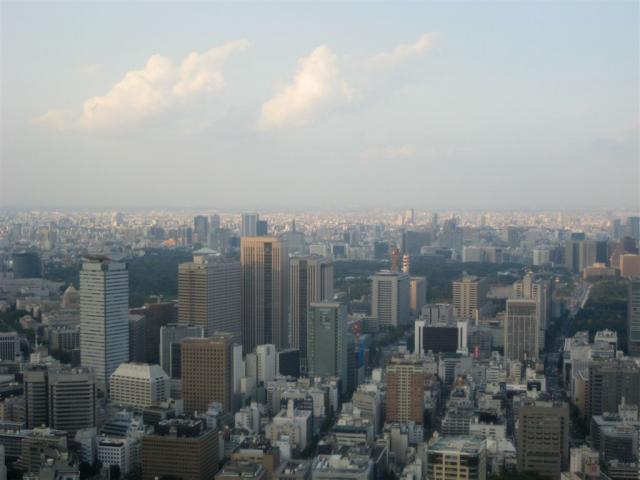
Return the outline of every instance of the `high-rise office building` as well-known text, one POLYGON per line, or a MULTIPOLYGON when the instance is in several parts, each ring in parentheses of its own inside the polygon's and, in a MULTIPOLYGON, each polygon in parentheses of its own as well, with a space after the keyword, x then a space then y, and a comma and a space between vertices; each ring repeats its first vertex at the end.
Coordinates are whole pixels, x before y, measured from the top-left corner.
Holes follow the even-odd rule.
POLYGON ((20 344, 20 338, 18 332, 0 332, 0 360, 5 361, 15 361, 21 357, 20 344))
POLYGON ((536 314, 538 319, 539 337, 539 348, 544 349, 544 343, 547 326, 551 315, 551 299, 550 284, 549 280, 538 277, 529 272, 520 281, 513 283, 513 289, 515 298, 530 299, 536 301, 536 314))
POLYGON ((627 218, 626 223, 625 234, 630 237, 636 240, 640 240, 640 217, 636 216, 631 216, 627 218))
POLYGON ((290 258, 289 279, 289 347, 299 349, 303 371, 306 371, 307 331, 307 321, 309 304, 333 299, 333 263, 327 258, 315 256, 306 256, 290 258))
POLYGON ((181 378, 181 341, 186 338, 204 338, 204 331, 201 326, 181 324, 170 324, 160 328, 160 344, 159 348, 160 354, 160 367, 168 374, 170 378, 177 379, 181 378))
POLYGON ((206 421, 202 419, 181 418, 160 421, 154 428, 154 433, 143 436, 142 444, 142 480, 155 480, 159 478, 180 478, 184 480, 212 480, 218 469, 219 456, 218 437, 218 430, 207 428, 206 421))
POLYGON ((338 302, 325 301, 311 304, 309 309, 307 333, 307 363, 310 378, 318 377, 337 376, 342 380, 343 391, 346 386, 347 378, 347 312, 346 305, 338 302))
POLYGON ((508 299, 506 315, 504 321, 504 354, 506 359, 523 361, 526 359, 534 359, 538 358, 539 346, 539 336, 540 332, 538 327, 537 304, 536 300, 532 299, 508 299))
POLYGON ((257 345, 264 344, 275 344, 277 349, 286 348, 288 333, 287 323, 288 309, 287 305, 288 295, 288 257, 286 249, 279 239, 272 237, 242 237, 241 242, 242 300, 242 336, 243 348, 245 352, 252 352, 257 345))
POLYGON ((97 392, 92 369, 59 367, 49 369, 48 384, 49 426, 54 429, 65 431, 72 438, 79 430, 95 427, 97 422, 96 407, 97 392))
POLYGON ((241 215, 241 224, 240 237, 252 237, 258 235, 258 227, 259 215, 256 213, 245 213, 241 215))
POLYGON ((559 479, 562 472, 567 470, 569 459, 569 443, 570 421, 568 404, 563 402, 546 402, 527 399, 519 408, 516 431, 517 439, 517 465, 519 471, 537 472, 544 477, 559 479))
POLYGON ((611 359, 602 361, 592 361, 589 366, 586 399, 587 418, 597 415, 601 415, 607 412, 616 412, 624 397, 626 404, 640 406, 640 367, 630 358, 623 359, 611 359))
POLYGON ((420 315, 422 308, 426 303, 427 289, 427 284, 426 277, 418 276, 412 276, 410 279, 410 312, 413 317, 416 318, 420 315))
POLYGON ((454 281, 452 285, 454 314, 456 318, 471 320, 476 319, 478 310, 482 307, 486 300, 486 295, 487 289, 485 279, 465 274, 460 280, 454 281))
POLYGON ((202 326, 205 336, 210 336, 217 332, 227 332, 232 334, 235 341, 241 342, 241 270, 239 262, 226 259, 219 255, 206 254, 200 255, 195 254, 193 262, 180 264, 178 276, 178 296, 179 300, 178 321, 182 324, 202 326))
POLYGON ((195 216, 194 219, 194 227, 193 231, 194 237, 194 242, 206 245, 208 243, 209 227, 209 221, 208 217, 204 216, 195 216))
POLYGON ((229 412, 232 406, 233 378, 233 339, 231 335, 225 333, 202 339, 190 338, 184 339, 181 344, 182 366, 182 394, 185 411, 191 413, 196 412, 205 412, 211 402, 218 402, 229 412))
POLYGON ((431 480, 485 480, 487 476, 487 464, 486 441, 482 437, 464 436, 443 436, 427 448, 427 477, 431 480))
POLYGON ((390 269, 393 273, 394 272, 400 271, 401 263, 400 249, 396 246, 392 246, 390 252, 390 269))
POLYGON ((79 429, 95 427, 96 423, 96 387, 93 372, 87 368, 48 367, 43 365, 34 365, 24 371, 25 420, 28 428, 46 426, 64 431, 72 437, 79 429))
POLYGON ((627 319, 628 329, 628 354, 634 356, 640 356, 640 276, 637 276, 630 279, 628 287, 627 319))
POLYGON ((372 276, 372 316, 378 319, 380 325, 393 326, 405 326, 409 324, 410 294, 410 276, 406 273, 386 270, 382 270, 372 276))
POLYGON ((93 369, 97 388, 102 391, 106 391, 108 387, 108 379, 119 364, 129 360, 129 314, 128 310, 129 292, 127 264, 120 262, 116 262, 103 255, 89 255, 84 257, 80 277, 80 321, 81 365, 93 369))
POLYGON ((404 423, 412 421, 418 424, 423 424, 424 416, 424 393, 427 371, 420 362, 404 358, 392 358, 391 363, 387 366, 385 379, 387 384, 386 401, 386 421, 404 423))
POLYGON ((256 360, 256 377, 259 382, 263 382, 265 385, 274 379, 277 373, 277 352, 274 344, 266 344, 264 345, 258 345, 255 350, 256 360))

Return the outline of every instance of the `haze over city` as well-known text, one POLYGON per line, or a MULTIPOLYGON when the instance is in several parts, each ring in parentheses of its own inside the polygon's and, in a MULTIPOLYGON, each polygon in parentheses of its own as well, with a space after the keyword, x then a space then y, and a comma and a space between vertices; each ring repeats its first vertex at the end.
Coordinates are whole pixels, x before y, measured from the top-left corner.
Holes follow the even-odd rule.
POLYGON ((405 207, 428 208, 531 208, 535 209, 630 208, 638 207, 638 2, 551 3, 545 2, 418 4, 248 4, 120 3, 106 4, 2 2, 2 100, 0 205, 16 207, 203 207, 256 209, 405 207))

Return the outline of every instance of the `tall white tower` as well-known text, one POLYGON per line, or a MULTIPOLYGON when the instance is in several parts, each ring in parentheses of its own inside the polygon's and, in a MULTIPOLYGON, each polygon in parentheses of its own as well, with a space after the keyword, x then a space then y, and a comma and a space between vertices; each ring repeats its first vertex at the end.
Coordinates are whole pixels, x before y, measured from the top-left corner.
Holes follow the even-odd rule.
POLYGON ((88 255, 83 258, 83 264, 80 273, 80 320, 81 330, 80 337, 82 366, 94 368, 97 389, 107 392, 109 378, 120 364, 129 361, 129 342, 128 299, 129 293, 127 264, 120 262, 115 262, 103 255, 88 255))

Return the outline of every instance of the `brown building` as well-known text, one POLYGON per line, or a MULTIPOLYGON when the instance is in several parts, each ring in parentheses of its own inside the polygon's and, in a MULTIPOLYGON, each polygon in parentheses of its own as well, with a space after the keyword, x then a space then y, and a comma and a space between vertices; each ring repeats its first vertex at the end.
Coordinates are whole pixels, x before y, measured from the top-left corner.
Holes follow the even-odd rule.
POLYGON ((385 377, 387 386, 386 401, 386 421, 391 422, 399 422, 403 423, 413 421, 419 424, 423 424, 424 412, 424 391, 427 374, 425 369, 420 363, 404 358, 393 358, 387 368, 385 377))
POLYGON ((181 344, 182 394, 185 411, 190 413, 206 411, 210 403, 215 402, 222 404, 226 411, 230 411, 233 385, 233 360, 232 353, 233 343, 231 334, 221 333, 209 338, 192 338, 184 339, 181 344))
POLYGON ((620 272, 621 276, 626 277, 640 276, 640 255, 630 254, 625 254, 620 256, 620 272))
POLYGON ((233 452, 230 457, 232 461, 246 461, 261 465, 264 470, 265 480, 271 480, 280 463, 280 449, 276 446, 272 446, 271 441, 263 437, 248 437, 242 441, 238 447, 233 452))
POLYGON ((142 443, 142 480, 153 480, 157 478, 170 477, 180 478, 184 480, 213 480, 218 469, 218 431, 211 429, 207 429, 203 420, 199 419, 179 418, 159 422, 156 426, 154 433, 144 437, 142 443))
POLYGON ((563 402, 547 402, 531 400, 525 400, 524 404, 519 408, 516 431, 517 437, 517 461, 518 471, 536 472, 545 477, 559 479, 562 472, 567 470, 569 462, 569 439, 570 421, 568 404, 563 402))

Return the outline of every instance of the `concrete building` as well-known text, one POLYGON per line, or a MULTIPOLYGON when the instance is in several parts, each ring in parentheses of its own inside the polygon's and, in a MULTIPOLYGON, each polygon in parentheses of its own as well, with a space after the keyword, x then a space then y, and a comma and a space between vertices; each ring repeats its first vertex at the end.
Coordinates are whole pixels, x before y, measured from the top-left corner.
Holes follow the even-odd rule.
POLYGON ((386 400, 386 421, 405 423, 412 421, 419 425, 423 425, 424 415, 424 394, 427 371, 420 361, 397 357, 392 359, 386 370, 386 381, 387 385, 386 400))
POLYGON ((213 337, 201 339, 193 338, 184 339, 181 344, 182 366, 182 395, 185 412, 205 412, 211 402, 219 402, 225 410, 231 411, 232 405, 233 379, 233 343, 231 334, 219 334, 213 337))
POLYGON ((559 479, 561 472, 566 471, 569 465, 569 447, 570 419, 568 403, 560 402, 547 402, 528 399, 519 407, 516 427, 517 447, 517 465, 519 471, 534 471, 546 477, 559 479))
POLYGON ((186 338, 204 338, 204 329, 200 326, 181 324, 169 324, 160 328, 160 343, 159 347, 160 365, 163 370, 173 379, 177 379, 181 378, 181 341, 186 338))
POLYGON ((373 462, 368 455, 353 455, 346 453, 342 454, 318 455, 313 459, 312 468, 312 480, 332 480, 336 479, 349 480, 373 480, 374 476, 373 462))
POLYGON ((640 276, 640 255, 634 254, 622 254, 619 259, 620 271, 620 275, 623 277, 633 277, 640 276))
POLYGON ((454 316, 459 319, 476 320, 478 310, 482 307, 486 300, 487 287, 486 286, 486 279, 464 274, 460 280, 454 281, 452 285, 453 293, 453 302, 454 316))
POLYGON ((194 254, 193 262, 180 264, 178 274, 178 297, 179 301, 178 316, 178 322, 187 325, 194 325, 202 327, 205 336, 211 336, 216 332, 227 332, 233 335, 234 341, 241 342, 241 270, 239 262, 226 259, 213 251, 194 254))
POLYGON ((264 469, 262 465, 252 462, 231 460, 223 465, 222 469, 215 475, 215 480, 266 480, 266 477, 264 469))
POLYGON ((410 305, 410 278, 407 273, 387 270, 382 270, 372 276, 372 316, 378 319, 380 325, 391 326, 405 326, 409 323, 410 305))
POLYGON ((174 302, 161 302, 157 303, 149 303, 140 308, 129 309, 131 314, 142 315, 144 318, 144 352, 142 362, 153 364, 160 364, 159 352, 160 340, 160 331, 163 326, 176 323, 178 312, 177 304, 174 302))
POLYGON ((588 377, 586 397, 586 408, 587 418, 597 415, 601 415, 607 412, 616 412, 624 397, 628 405, 640 405, 640 367, 630 358, 616 359, 591 362, 588 369, 588 377))
POLYGON ((285 348, 288 340, 288 329, 287 325, 288 309, 287 305, 288 297, 288 257, 286 248, 279 239, 272 237, 256 237, 249 236, 241 238, 242 297, 242 328, 243 348, 245 352, 252 352, 257 345, 266 344, 275 344, 277 349, 285 348))
POLYGON ((20 338, 18 332, 0 332, 0 360, 5 361, 9 361, 14 362, 21 358, 20 343, 20 338))
POLYGON ((277 373, 277 353, 275 345, 270 344, 268 345, 258 345, 255 350, 256 358, 256 376, 257 380, 265 383, 266 384, 274 379, 277 373))
POLYGON ((628 333, 628 353, 632 356, 640 356, 640 276, 637 276, 630 279, 628 289, 627 315, 628 333))
POLYGON ((338 302, 328 302, 311 303, 308 320, 307 363, 310 378, 335 376, 341 378, 343 389, 346 388, 347 374, 347 312, 346 305, 338 302))
POLYGON ((428 446, 427 453, 427 479, 432 480, 486 480, 487 462, 486 441, 480 437, 472 436, 446 436, 440 438, 434 443, 428 446))
POLYGON ((123 405, 138 408, 144 408, 156 406, 170 398, 170 378, 158 365, 154 365, 143 363, 122 363, 112 375, 110 379, 110 399, 114 402, 123 405))
POLYGON ((507 299, 507 310, 504 325, 504 355, 506 359, 523 361, 526 359, 537 359, 539 350, 539 339, 540 331, 538 326, 537 305, 536 300, 530 299, 507 299))
POLYGON ((303 257, 293 257, 289 261, 289 346, 300 351, 302 368, 306 373, 307 335, 307 320, 310 303, 333 300, 333 264, 329 258, 314 256, 307 256, 303 257))
POLYGON ((259 215, 256 213, 243 213, 241 216, 241 220, 240 237, 252 237, 258 235, 257 229, 257 225, 259 220, 259 215))
MULTIPOLYGON (((303 410, 294 408, 294 401, 289 399, 287 408, 280 411, 265 428, 265 435, 272 443, 277 444, 282 441, 287 442, 291 451, 301 453, 311 441, 312 437, 312 412, 308 410, 303 410)), ((280 451, 284 459, 288 460, 284 452, 280 451)))
POLYGON ((159 422, 155 427, 153 434, 144 436, 142 443, 142 480, 153 480, 169 476, 186 480, 211 480, 217 471, 219 459, 218 434, 217 430, 207 428, 205 422, 201 419, 178 418, 159 422))
POLYGON ((126 475, 131 472, 134 467, 139 466, 139 451, 141 446, 139 440, 129 437, 121 438, 99 437, 96 441, 97 460, 101 462, 103 466, 118 466, 120 470, 121 475, 126 475))
POLYGON ((230 457, 231 461, 246 462, 251 462, 261 466, 264 470, 265 480, 272 480, 275 472, 281 462, 279 447, 273 445, 271 441, 262 436, 252 436, 244 439, 233 452, 230 457))
POLYGON ((106 256, 96 255, 84 256, 80 277, 80 324, 81 362, 82 366, 92 368, 94 372, 96 384, 99 390, 107 392, 109 378, 119 364, 129 361, 129 319, 128 304, 129 298, 128 273, 127 264, 113 261, 106 256))
POLYGON ((93 370, 85 368, 73 368, 62 367, 50 369, 48 375, 48 396, 49 426, 54 429, 65 431, 71 439, 80 430, 95 427, 97 422, 96 406, 97 402, 97 394, 93 370))

